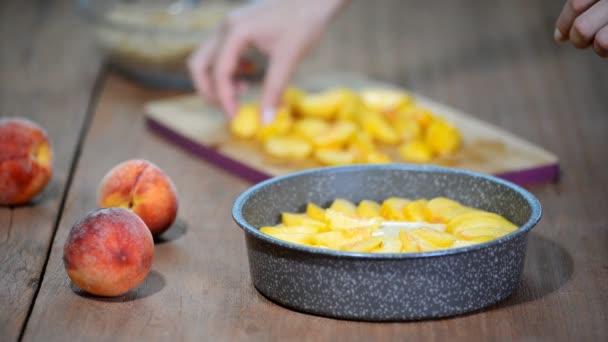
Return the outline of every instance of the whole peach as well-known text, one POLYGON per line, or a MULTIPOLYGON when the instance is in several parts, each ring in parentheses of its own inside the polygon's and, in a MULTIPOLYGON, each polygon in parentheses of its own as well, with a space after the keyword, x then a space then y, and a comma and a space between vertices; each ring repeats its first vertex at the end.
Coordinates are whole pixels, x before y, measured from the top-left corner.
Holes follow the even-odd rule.
POLYGON ((92 294, 102 296, 119 296, 140 285, 149 272, 152 263, 154 252, 154 244, 151 233, 145 224, 138 216, 127 210, 119 208, 109 208, 92 211, 72 227, 64 247, 63 261, 68 275, 75 285, 92 294))
POLYGON ((50 179, 52 174, 52 150, 49 139, 44 129, 30 120, 19 118, 1 118, 0 123, 0 205, 14 205, 26 203, 43 190, 50 179))
POLYGON ((178 205, 178 201, 175 186, 168 176, 157 166, 146 160, 129 160, 116 166, 107 173, 102 180, 99 188, 98 207, 102 208, 113 207, 119 207, 131 210, 142 218, 154 236, 159 235, 169 228, 176 218, 178 205))

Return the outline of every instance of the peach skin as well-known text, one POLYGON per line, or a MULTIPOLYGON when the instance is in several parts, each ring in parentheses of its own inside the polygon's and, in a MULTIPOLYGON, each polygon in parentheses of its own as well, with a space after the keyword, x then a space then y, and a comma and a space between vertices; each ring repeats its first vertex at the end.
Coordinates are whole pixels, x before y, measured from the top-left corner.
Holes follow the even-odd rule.
POLYGON ((139 216, 147 225, 153 236, 158 236, 168 229, 176 218, 178 206, 178 200, 175 186, 167 175, 157 166, 146 160, 130 160, 117 165, 104 176, 99 187, 98 204, 99 208, 118 207, 130 210, 139 216))
POLYGON ((109 208, 92 211, 72 227, 64 247, 63 259, 65 268, 69 277, 75 285, 89 293, 100 296, 118 296, 126 293, 141 284, 149 272, 153 260, 154 250, 154 243, 151 233, 143 221, 135 214, 125 209, 119 208, 109 208))
POLYGON ((0 205, 16 205, 26 203, 43 190, 50 179, 52 174, 52 148, 48 137, 45 131, 35 123, 26 119, 18 118, 1 118, 0 123, 0 205))

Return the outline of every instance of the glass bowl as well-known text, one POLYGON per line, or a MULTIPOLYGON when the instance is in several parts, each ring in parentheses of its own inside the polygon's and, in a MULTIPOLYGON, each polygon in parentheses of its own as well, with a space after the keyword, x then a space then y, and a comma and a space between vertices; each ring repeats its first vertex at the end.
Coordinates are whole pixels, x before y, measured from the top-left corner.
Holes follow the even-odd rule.
POLYGON ((79 0, 79 8, 92 28, 94 36, 107 56, 111 65, 135 79, 147 85, 164 88, 188 89, 192 88, 185 61, 192 52, 214 29, 222 20, 226 14, 237 6, 242 5, 246 1, 213 0, 79 0))

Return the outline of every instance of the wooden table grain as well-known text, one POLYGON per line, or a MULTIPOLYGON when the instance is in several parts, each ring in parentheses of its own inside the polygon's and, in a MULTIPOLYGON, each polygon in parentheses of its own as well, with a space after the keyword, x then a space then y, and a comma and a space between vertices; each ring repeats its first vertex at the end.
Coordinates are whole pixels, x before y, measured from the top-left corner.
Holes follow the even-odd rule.
POLYGON ((72 168, 79 155, 79 146, 87 125, 87 113, 94 91, 102 61, 89 37, 74 29, 80 21, 73 11, 73 3, 69 1, 48 2, 12 1, 0 1, 0 116, 18 116, 30 118, 46 128, 52 141, 55 155, 53 178, 41 196, 31 204, 14 208, 0 208, 0 340, 12 341, 18 338, 22 331, 40 284, 57 224, 63 209, 63 202, 71 181, 72 168))
POLYGON ((442 320, 396 323, 354 322, 324 318, 287 310, 262 297, 251 284, 242 233, 232 221, 230 211, 233 200, 251 184, 190 155, 149 132, 144 125, 143 103, 176 93, 145 88, 108 69, 72 7, 73 1, 27 2, 14 0, 0 2, 0 37, 4 45, 0 52, 0 116, 16 115, 32 118, 48 129, 56 151, 55 174, 49 188, 31 205, 0 210, 0 340, 114 340, 404 340, 604 340, 608 339, 608 179, 608 63, 591 53, 552 43, 553 23, 559 11, 560 1, 398 1, 354 1, 338 18, 319 46, 300 68, 301 73, 317 73, 332 70, 355 71, 406 87, 495 124, 559 154, 563 173, 559 182, 528 187, 541 201, 545 215, 530 235, 525 268, 520 286, 510 298, 482 311, 442 320), (109 299, 89 296, 71 285, 61 262, 63 244, 73 223, 95 207, 96 188, 103 174, 116 163, 132 158, 147 158, 168 172, 179 190, 180 206, 177 222, 156 245, 152 271, 141 286, 122 297, 109 299))

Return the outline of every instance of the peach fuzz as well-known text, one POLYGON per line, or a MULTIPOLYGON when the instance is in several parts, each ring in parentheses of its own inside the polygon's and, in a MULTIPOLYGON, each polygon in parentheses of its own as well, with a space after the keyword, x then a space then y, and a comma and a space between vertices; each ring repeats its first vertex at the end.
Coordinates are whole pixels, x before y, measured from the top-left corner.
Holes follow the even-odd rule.
POLYGON ((19 118, 1 118, 0 123, 0 205, 16 205, 26 203, 43 190, 50 179, 52 174, 52 150, 50 142, 45 130, 30 120, 19 118))
POLYGON ((129 160, 118 165, 109 171, 102 180, 99 189, 98 208, 117 207, 129 209, 143 219, 153 236, 158 236, 170 227, 177 215, 178 201, 175 187, 169 177, 157 166, 146 160, 129 160))
POLYGON ((140 285, 147 275, 151 267, 154 253, 154 243, 151 233, 143 221, 136 215, 125 209, 115 208, 93 210, 72 227, 64 247, 63 261, 68 275, 74 284, 88 293, 100 296, 119 296, 140 285))

